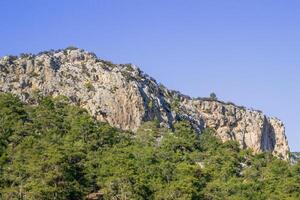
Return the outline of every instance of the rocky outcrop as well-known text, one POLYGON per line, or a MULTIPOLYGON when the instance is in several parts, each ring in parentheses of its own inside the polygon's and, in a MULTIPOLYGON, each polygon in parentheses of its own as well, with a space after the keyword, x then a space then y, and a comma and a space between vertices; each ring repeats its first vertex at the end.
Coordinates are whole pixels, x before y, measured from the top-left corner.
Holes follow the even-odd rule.
POLYGON ((292 164, 297 164, 300 160, 300 152, 291 152, 290 155, 290 160, 292 164))
POLYGON ((143 122, 156 119, 160 121, 161 126, 171 128, 176 121, 185 119, 189 121, 198 132, 207 127, 215 129, 217 136, 224 141, 235 140, 239 142, 242 148, 251 148, 255 152, 269 151, 285 160, 289 158, 289 149, 283 124, 280 120, 268 117, 259 111, 251 110, 228 103, 202 98, 191 98, 175 91, 169 90, 144 73, 132 64, 118 65, 97 58, 95 54, 74 48, 68 48, 63 50, 44 52, 37 55, 23 55, 19 57, 7 56, 0 59, 0 91, 15 93, 25 101, 30 101, 35 94, 49 95, 56 96, 61 95, 69 97, 70 101, 86 109, 99 120, 107 122, 114 126, 122 129, 135 131, 143 122))

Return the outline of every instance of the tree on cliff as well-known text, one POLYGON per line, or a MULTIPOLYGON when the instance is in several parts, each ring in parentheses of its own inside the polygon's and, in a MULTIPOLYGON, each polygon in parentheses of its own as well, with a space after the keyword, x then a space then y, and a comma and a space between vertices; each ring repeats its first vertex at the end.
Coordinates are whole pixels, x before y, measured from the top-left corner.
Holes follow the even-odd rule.
POLYGON ((217 100, 218 99, 216 94, 214 92, 210 94, 210 99, 213 100, 217 100))

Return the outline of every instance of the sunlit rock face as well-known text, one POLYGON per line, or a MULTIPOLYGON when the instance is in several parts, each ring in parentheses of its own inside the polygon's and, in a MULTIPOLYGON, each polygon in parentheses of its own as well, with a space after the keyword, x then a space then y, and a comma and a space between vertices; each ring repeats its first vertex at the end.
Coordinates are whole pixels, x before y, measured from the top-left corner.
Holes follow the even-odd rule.
POLYGON ((167 89, 132 64, 118 65, 97 58, 95 54, 74 48, 69 48, 63 50, 44 52, 37 55, 23 55, 19 57, 7 56, 0 59, 0 91, 13 93, 21 97, 25 101, 31 101, 36 94, 68 97, 72 103, 79 105, 87 110, 98 120, 107 122, 116 127, 126 130, 136 131, 144 121, 159 120, 161 126, 171 128, 176 121, 187 119, 199 134, 205 128, 212 128, 216 130, 216 135, 224 141, 237 140, 242 148, 250 148, 256 153, 264 151, 268 151, 284 159, 289 159, 289 148, 286 137, 283 123, 278 119, 266 117, 262 112, 239 107, 231 103, 226 103, 210 99, 198 98, 191 98, 178 92, 167 89))

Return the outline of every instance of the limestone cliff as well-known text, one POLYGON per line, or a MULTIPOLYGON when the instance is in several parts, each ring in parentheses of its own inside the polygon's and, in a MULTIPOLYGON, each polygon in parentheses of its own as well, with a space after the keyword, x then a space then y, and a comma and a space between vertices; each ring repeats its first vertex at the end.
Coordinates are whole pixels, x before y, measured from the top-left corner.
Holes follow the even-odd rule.
POLYGON ((99 120, 108 122, 112 125, 122 129, 129 129, 134 131, 145 121, 156 119, 160 121, 161 125, 170 128, 177 120, 187 119, 199 133, 206 127, 214 128, 218 137, 224 141, 229 140, 235 140, 239 142, 242 148, 251 148, 255 152, 269 151, 284 159, 289 159, 289 149, 283 124, 280 120, 268 117, 259 111, 251 110, 231 104, 209 99, 191 98, 175 91, 168 90, 132 64, 118 65, 97 58, 95 54, 74 48, 68 48, 63 50, 44 52, 37 55, 30 55, 24 54, 19 57, 5 56, 0 61, 0 91, 15 93, 25 101, 30 101, 35 93, 54 96, 63 95, 68 97, 74 103, 86 109, 99 120))

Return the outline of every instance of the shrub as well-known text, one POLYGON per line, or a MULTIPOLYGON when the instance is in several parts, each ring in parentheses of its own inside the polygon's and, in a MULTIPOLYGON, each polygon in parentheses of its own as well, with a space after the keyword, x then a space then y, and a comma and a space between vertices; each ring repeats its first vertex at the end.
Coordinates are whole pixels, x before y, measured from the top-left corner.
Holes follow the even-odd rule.
POLYGON ((90 82, 86 82, 84 86, 86 87, 88 91, 94 90, 94 87, 92 83, 90 82))
POLYGON ((217 100, 217 95, 215 93, 211 93, 210 95, 210 99, 213 100, 217 100))

